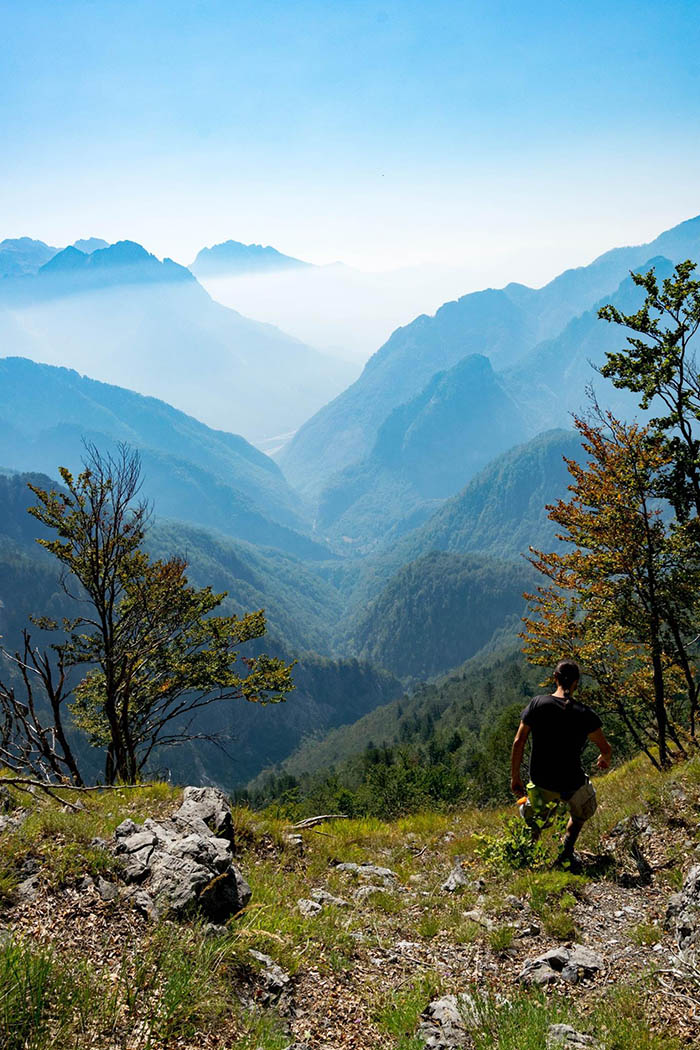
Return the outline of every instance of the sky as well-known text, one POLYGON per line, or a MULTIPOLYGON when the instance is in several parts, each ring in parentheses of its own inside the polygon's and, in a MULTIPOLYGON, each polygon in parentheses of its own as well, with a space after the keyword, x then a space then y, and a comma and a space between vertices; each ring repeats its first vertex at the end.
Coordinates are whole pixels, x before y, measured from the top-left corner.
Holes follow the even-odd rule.
POLYGON ((187 265, 201 247, 229 239, 273 245, 288 254, 321 264, 338 260, 364 271, 422 267, 465 267, 475 287, 518 280, 535 285, 616 245, 642 242, 700 211, 700 12, 697 0, 610 0, 369 2, 362 0, 186 0, 0 0, 0 143, 0 238, 29 235, 59 246, 80 237, 129 238, 187 265))

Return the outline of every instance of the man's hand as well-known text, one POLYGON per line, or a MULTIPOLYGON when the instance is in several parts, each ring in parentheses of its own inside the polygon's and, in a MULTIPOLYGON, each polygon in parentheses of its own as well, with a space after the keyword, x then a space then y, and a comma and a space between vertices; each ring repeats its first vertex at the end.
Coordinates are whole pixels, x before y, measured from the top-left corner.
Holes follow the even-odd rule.
POLYGON ((597 746, 601 752, 596 763, 597 768, 601 771, 608 769, 610 765, 612 753, 612 749, 609 743, 603 733, 601 728, 588 735, 588 739, 592 741, 597 746))
POLYGON ((602 771, 608 769, 610 766, 610 757, 601 753, 598 757, 596 764, 597 768, 602 771))
POLYGON ((511 782, 511 789, 514 794, 519 798, 525 795, 526 793, 524 786, 520 780, 514 779, 511 782))

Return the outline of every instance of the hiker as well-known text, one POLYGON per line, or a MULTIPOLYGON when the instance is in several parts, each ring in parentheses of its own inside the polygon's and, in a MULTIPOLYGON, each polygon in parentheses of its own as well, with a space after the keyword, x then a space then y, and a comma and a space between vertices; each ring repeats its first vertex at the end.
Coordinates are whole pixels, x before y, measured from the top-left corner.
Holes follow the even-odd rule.
POLYGON ((602 771, 609 767, 612 750, 602 731, 600 719, 591 708, 573 698, 580 676, 579 667, 573 661, 561 660, 554 671, 556 690, 551 694, 538 695, 530 701, 522 713, 519 727, 513 743, 511 761, 511 788, 518 797, 527 796, 521 800, 520 811, 535 839, 552 820, 560 803, 567 803, 570 815, 562 850, 556 863, 570 868, 581 865, 573 850, 584 824, 597 809, 596 792, 581 766, 581 754, 588 739, 600 749, 596 767, 602 771), (532 749, 530 763, 530 780, 525 791, 521 778, 521 766, 525 744, 532 733, 532 749))

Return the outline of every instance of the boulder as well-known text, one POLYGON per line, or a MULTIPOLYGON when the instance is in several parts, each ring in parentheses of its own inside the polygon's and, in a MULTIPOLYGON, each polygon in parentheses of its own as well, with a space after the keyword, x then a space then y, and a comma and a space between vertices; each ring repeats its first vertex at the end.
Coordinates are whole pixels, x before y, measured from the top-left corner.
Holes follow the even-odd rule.
POLYGON ((418 1031, 418 1035, 428 1050, 452 1050, 470 1045, 470 1031, 477 1027, 480 1021, 480 1004, 478 999, 469 993, 461 993, 457 995, 447 995, 431 1002, 422 1014, 418 1031))
POLYGON ((604 969, 604 961, 600 955, 589 948, 581 945, 574 945, 573 948, 559 947, 552 949, 537 957, 526 962, 518 976, 518 980, 527 985, 546 985, 561 981, 576 984, 591 978, 604 969))
POLYGON ((229 801, 220 790, 209 787, 197 787, 189 786, 184 789, 183 802, 172 818, 176 825, 189 832, 205 834, 205 827, 216 836, 224 839, 234 846, 234 830, 229 801))
POLYGON ((232 849, 233 831, 221 810, 223 795, 214 789, 186 788, 184 803, 169 820, 156 821, 149 818, 141 825, 126 819, 115 831, 114 853, 124 862, 123 878, 127 885, 141 885, 157 910, 180 918, 196 910, 215 923, 222 923, 247 905, 251 896, 251 889, 233 862, 232 849))
POLYGON ((665 925, 674 935, 682 959, 692 965, 697 965, 700 960, 700 865, 695 865, 687 874, 681 891, 670 898, 666 914, 665 925))
POLYGON ((559 1050, 559 1047, 586 1050, 603 1050, 603 1045, 589 1035, 577 1032, 573 1027, 567 1024, 554 1024, 549 1026, 547 1037, 547 1050, 559 1050))

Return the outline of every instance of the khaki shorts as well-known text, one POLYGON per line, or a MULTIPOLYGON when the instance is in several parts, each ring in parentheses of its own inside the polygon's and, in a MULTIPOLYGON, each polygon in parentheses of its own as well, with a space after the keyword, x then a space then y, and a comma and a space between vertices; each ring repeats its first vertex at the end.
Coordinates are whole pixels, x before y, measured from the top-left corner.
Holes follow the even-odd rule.
POLYGON ((567 798, 558 792, 538 787, 531 782, 527 786, 527 802, 520 806, 520 813, 528 824, 536 825, 541 828, 546 827, 554 818, 560 804, 567 804, 571 817, 576 821, 583 823, 592 817, 597 808, 596 792, 591 782, 587 780, 583 785, 567 798))

